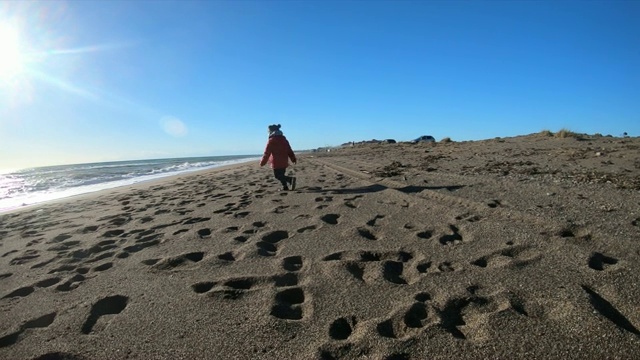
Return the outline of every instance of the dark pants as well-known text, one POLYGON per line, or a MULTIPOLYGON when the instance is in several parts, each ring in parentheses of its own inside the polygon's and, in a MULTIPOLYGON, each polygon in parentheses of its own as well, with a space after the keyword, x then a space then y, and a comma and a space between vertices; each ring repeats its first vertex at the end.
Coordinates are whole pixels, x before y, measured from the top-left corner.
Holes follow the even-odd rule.
POLYGON ((285 176, 286 168, 281 168, 283 169, 273 169, 273 171, 275 178, 279 180, 282 184, 284 189, 288 189, 288 183, 291 183, 291 177, 285 176))

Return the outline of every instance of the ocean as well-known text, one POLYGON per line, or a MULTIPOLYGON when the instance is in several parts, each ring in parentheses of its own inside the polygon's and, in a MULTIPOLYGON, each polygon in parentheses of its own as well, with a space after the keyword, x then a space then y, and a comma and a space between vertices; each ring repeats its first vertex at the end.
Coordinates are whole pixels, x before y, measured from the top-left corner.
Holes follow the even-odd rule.
POLYGON ((0 213, 15 209, 48 201, 101 190, 108 189, 180 174, 259 159, 258 155, 246 155, 242 156, 221 156, 142 160, 93 163, 40 167, 20 170, 13 172, 0 174, 0 213))

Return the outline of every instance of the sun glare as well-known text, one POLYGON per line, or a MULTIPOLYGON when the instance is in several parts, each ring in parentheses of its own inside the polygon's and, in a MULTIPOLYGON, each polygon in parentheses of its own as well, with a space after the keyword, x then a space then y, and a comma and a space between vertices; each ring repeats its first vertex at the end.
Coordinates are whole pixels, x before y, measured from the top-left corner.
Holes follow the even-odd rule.
POLYGON ((21 49, 19 35, 17 29, 6 23, 0 23, 0 80, 9 79, 21 73, 24 68, 24 61, 21 49))

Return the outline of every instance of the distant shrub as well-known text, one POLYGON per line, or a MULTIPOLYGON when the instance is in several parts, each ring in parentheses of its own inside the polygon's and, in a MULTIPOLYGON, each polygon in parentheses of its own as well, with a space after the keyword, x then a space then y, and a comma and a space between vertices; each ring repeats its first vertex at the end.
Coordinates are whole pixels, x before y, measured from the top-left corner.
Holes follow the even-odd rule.
POLYGON ((452 142, 452 141, 450 137, 446 137, 442 139, 441 140, 440 142, 444 143, 448 143, 452 142))
POLYGON ((543 130, 539 133, 544 136, 551 137, 554 135, 550 130, 543 130))
POLYGON ((578 138, 578 134, 569 130, 565 128, 563 128, 555 134, 555 137, 560 138, 578 138))

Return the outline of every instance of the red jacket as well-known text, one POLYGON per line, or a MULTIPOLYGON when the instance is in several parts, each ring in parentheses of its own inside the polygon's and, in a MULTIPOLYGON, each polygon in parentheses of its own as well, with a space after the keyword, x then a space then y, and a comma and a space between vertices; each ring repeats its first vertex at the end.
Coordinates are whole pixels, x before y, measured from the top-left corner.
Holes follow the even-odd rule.
POLYGON ((289 164, 288 159, 295 163, 297 162, 295 155, 288 142, 285 136, 281 135, 274 135, 269 138, 262 158, 260 162, 260 166, 265 165, 268 161, 273 169, 278 169, 287 168, 289 164))

